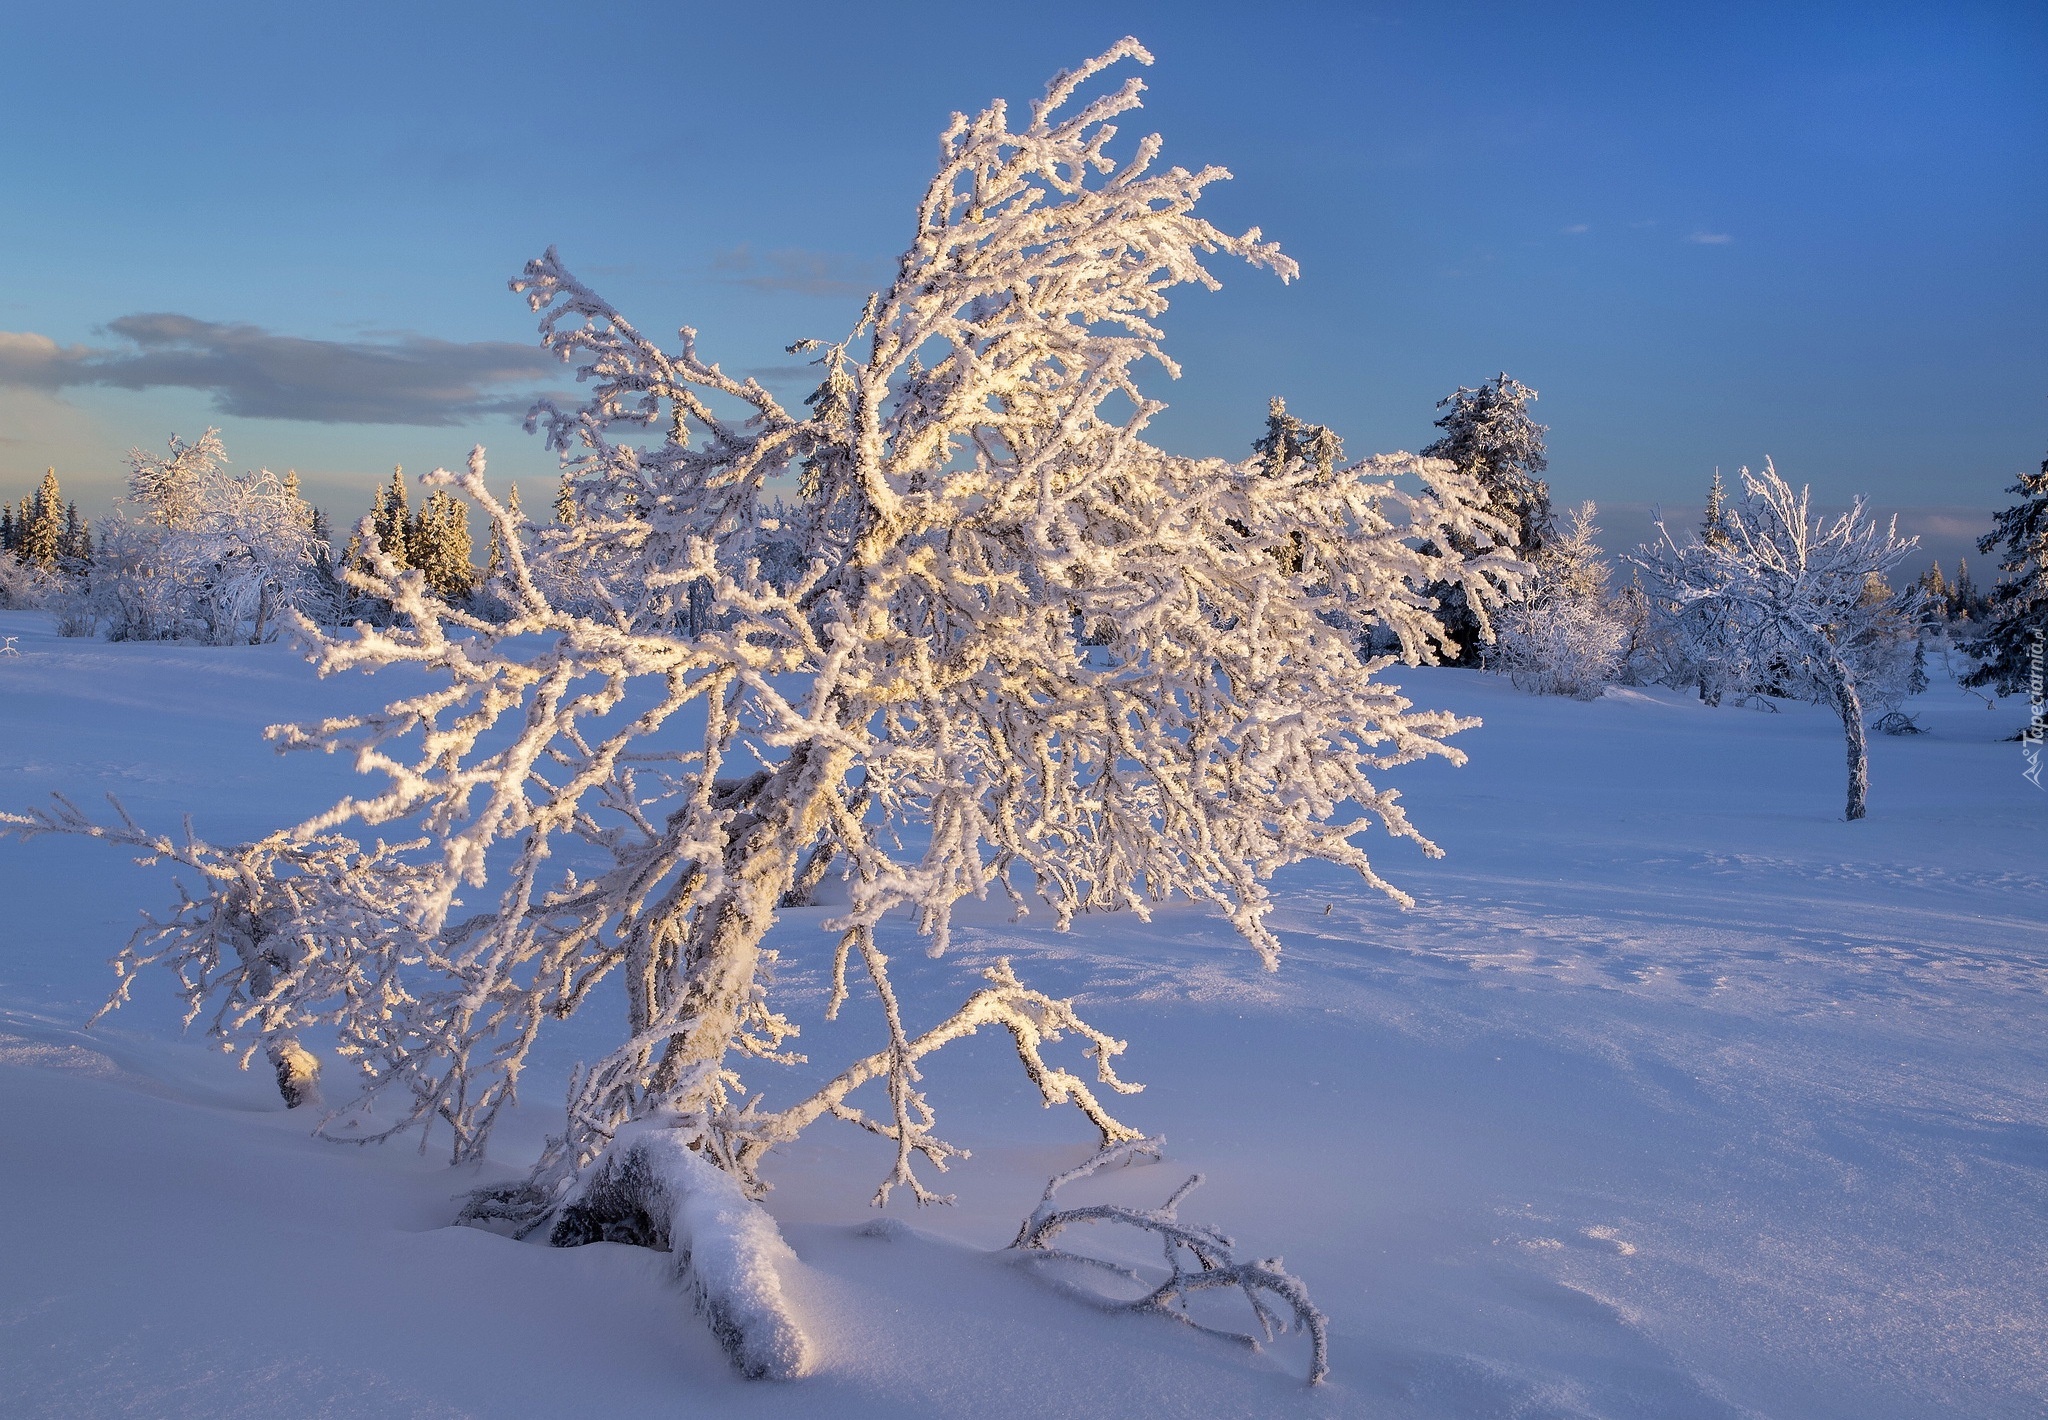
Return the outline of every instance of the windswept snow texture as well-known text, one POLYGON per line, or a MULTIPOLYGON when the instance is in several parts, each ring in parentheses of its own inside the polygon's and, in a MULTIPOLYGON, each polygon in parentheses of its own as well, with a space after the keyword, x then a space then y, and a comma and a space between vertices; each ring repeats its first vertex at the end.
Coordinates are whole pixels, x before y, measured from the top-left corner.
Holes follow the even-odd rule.
MULTIPOLYGON (((1291 1337, 1259 1356, 1151 1317, 1101 1317, 999 1259, 1049 1177, 1090 1153, 1094 1134, 1072 1110, 1041 1111, 1002 1039, 964 1041, 924 1067, 948 1134, 976 1151, 943 1178, 959 1204, 877 1226, 865 1203, 888 1166, 887 1142, 825 1123, 769 1163, 769 1208, 798 1257, 782 1280, 817 1349, 814 1374, 788 1385, 741 1381, 661 1255, 609 1242, 563 1251, 447 1224, 464 1189, 515 1177, 559 1118, 568 1066, 610 1048, 602 1000, 541 1049, 485 1171, 454 1173, 403 1145, 359 1150, 310 1140, 257 1061, 248 1074, 178 1031, 166 979, 137 986, 138 1005, 83 1032, 138 907, 164 905, 170 882, 89 841, 0 846, 0 1217, 0 1397, 19 1416, 936 1416, 1817 1417, 2039 1417, 2048 1407, 2048 797, 2022 780, 2017 701, 1989 711, 1945 681, 1908 705, 1931 735, 1872 739, 1871 818, 1840 822, 1840 725, 1823 709, 1709 710, 1672 693, 1619 691, 1592 703, 1528 696, 1477 672, 1398 673, 1419 704, 1485 716, 1464 769, 1424 764, 1398 775, 1415 820, 1449 852, 1440 863, 1381 840, 1374 863, 1420 902, 1405 914, 1360 884, 1306 868, 1282 879, 1283 969, 1269 976, 1222 919, 1190 908, 1085 917, 1066 936, 990 907, 961 915, 953 954, 927 961, 905 923, 888 934, 911 1027, 951 1011, 997 955, 1131 1044, 1118 1068, 1149 1086, 1122 1113, 1172 1143, 1167 1161, 1074 1187, 1073 1195, 1150 1206, 1193 1170, 1209 1177, 1185 1210, 1300 1276, 1331 1323, 1332 1380, 1310 1392, 1291 1337)), ((259 729, 348 697, 389 700, 393 674, 320 686, 288 650, 63 642, 39 613, 0 613, 22 655, 0 661, 0 804, 116 792, 145 823, 173 825, 185 809, 215 841, 252 834, 332 800, 351 777, 341 759, 270 756, 259 729)), ((877 1046, 871 1014, 821 1023, 828 907, 788 912, 774 939, 810 1080, 877 1046)), ((786 1097, 798 1083, 756 1063, 749 1084, 786 1097)), ((328 1096, 345 1098, 346 1064, 328 1060, 328 1096)))

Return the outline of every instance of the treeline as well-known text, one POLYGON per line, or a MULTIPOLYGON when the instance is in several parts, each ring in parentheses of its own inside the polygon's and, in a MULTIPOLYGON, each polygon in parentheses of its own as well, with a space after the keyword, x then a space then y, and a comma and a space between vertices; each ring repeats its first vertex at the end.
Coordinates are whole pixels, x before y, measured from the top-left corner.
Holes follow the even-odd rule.
MULTIPOLYGON (((0 607, 47 607, 65 634, 124 640, 194 639, 216 645, 269 640, 294 613, 325 624, 384 620, 391 608, 356 588, 349 574, 371 551, 356 534, 337 558, 328 519, 304 499, 295 473, 231 472, 217 429, 190 444, 174 436, 165 457, 132 451, 128 495, 95 534, 50 470, 33 493, 0 509, 0 607)), ((475 598, 501 558, 494 535, 486 568, 474 566, 466 503, 442 489, 411 511, 401 471, 376 491, 368 523, 370 539, 401 569, 418 569, 436 593, 452 602, 475 598)))
MULTIPOLYGON (((1770 647, 1727 600, 1754 560, 1802 550, 1827 531, 1769 470, 1745 479, 1736 507, 1716 472, 1701 525, 1689 534, 1659 526, 1660 542, 1624 555, 1625 582, 1597 543, 1594 504, 1584 504, 1559 525, 1547 482, 1546 428, 1529 413, 1537 392, 1504 374, 1440 400, 1439 437, 1421 451, 1473 477, 1486 498, 1468 529, 1447 536, 1459 557, 1506 550, 1527 566, 1520 591, 1490 617, 1453 584, 1418 586, 1444 623, 1444 664, 1491 669, 1534 691, 1592 698, 1611 684, 1662 684, 1695 689, 1704 701, 1832 697, 1831 676, 1814 672, 1815 651, 1770 647), (1675 567, 1699 585, 1659 584, 1675 567)), ((371 552, 359 531, 336 557, 326 517, 301 497, 296 474, 230 474, 216 429, 189 445, 174 437, 167 457, 132 452, 129 497, 95 534, 50 470, 32 493, 0 508, 0 606, 49 606, 67 634, 227 643, 271 638, 289 613, 329 624, 388 618, 390 606, 358 589, 350 575, 371 552)), ((1871 561, 1824 589, 1809 575, 1820 634, 1871 708, 1887 713, 1926 684, 1922 663, 1929 636, 1971 657, 1964 682, 2012 692, 2030 679, 2048 615, 2048 462, 2012 487, 2019 500, 1977 546, 2004 551, 1999 582, 1982 591, 1963 560, 1951 582, 1938 563, 1901 591, 1885 578, 1896 557, 1871 561)), ((446 489, 432 491, 415 512, 400 470, 376 490, 365 527, 376 548, 401 570, 416 569, 438 597, 490 617, 490 582, 505 558, 494 526, 482 567, 476 564, 467 503, 446 489)), ((1277 398, 1252 452, 1276 475, 1304 462, 1328 475, 1343 461, 1342 441, 1330 429, 1295 418, 1277 398)), ((771 516, 754 541, 764 569, 796 577, 812 550, 778 544, 771 516)), ((554 510, 565 531, 574 520, 574 492, 566 482, 554 510)), ((1874 534, 1860 500, 1844 536, 1874 534)), ((1376 649, 1395 650, 1383 627, 1361 627, 1376 649)), ((1103 645, 1115 629, 1088 627, 1081 639, 1103 645)), ((688 630, 702 631, 698 597, 691 597, 688 630)))
MULTIPOLYGON (((2017 500, 1978 543, 1979 553, 2003 552, 1995 586, 1981 590, 1963 560, 1951 582, 1937 563, 1910 585, 1896 590, 1887 576, 1911 547, 1872 519, 1860 498, 1847 516, 1823 519, 1768 466, 1754 476, 1746 468, 1734 503, 1716 472, 1697 530, 1659 528, 1660 541, 1623 556, 1624 583, 1597 543, 1594 504, 1583 504, 1559 527, 1545 479, 1545 428, 1529 414, 1536 392, 1503 374, 1476 389, 1460 389, 1441 402, 1440 438, 1422 450, 1476 476, 1497 526, 1485 534, 1529 565, 1521 591, 1486 627, 1454 587, 1429 587, 1457 641, 1448 663, 1492 669, 1535 691, 1592 698, 1611 684, 1661 684, 1695 690, 1709 704, 1799 697, 1835 705, 1845 683, 1886 728, 1910 729, 1897 707, 1927 684, 1923 660, 1930 639, 1966 655, 1963 683, 2010 693, 2031 682, 2048 625, 2048 465, 2010 488, 2017 500), (1802 617, 1811 627, 1804 640, 1783 629, 1802 617)), ((1305 447, 1328 432, 1290 420, 1279 403, 1257 450, 1305 447)))
POLYGON ((0 553, 11 553, 17 562, 48 571, 89 561, 93 553, 90 527, 73 502, 64 501, 54 468, 48 470, 37 489, 14 504, 0 506, 0 553))

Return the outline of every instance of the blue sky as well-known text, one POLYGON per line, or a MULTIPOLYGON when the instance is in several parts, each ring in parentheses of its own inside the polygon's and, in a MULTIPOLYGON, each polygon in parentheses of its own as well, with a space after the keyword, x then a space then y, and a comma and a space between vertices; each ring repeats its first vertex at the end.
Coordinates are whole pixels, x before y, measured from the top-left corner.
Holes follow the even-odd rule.
POLYGON ((649 332, 689 322, 727 368, 781 370, 791 340, 840 335, 899 249, 949 111, 1034 96, 1049 74, 1130 32, 1158 56, 1130 136, 1157 128, 1170 161, 1233 169, 1208 206, 1220 226, 1260 225, 1304 265, 1300 283, 1227 270, 1221 294, 1186 293, 1167 319, 1183 367, 1156 437, 1184 453, 1243 454, 1273 393, 1342 433, 1354 455, 1422 444, 1438 397, 1503 369, 1541 390, 1557 499, 1601 501, 1614 542, 1634 540, 1648 503, 1692 507, 1711 472, 1764 457, 1832 503, 1865 491, 1946 552, 2048 448, 2048 8, 1966 2, 1909 6, 854 4, 7 6, 0 26, 9 66, 0 112, 0 490, 21 491, 50 463, 88 506, 114 495, 126 448, 219 424, 237 463, 290 467, 345 522, 395 461, 418 471, 487 443, 494 472, 544 485, 553 468, 512 412, 556 377, 533 362, 531 317, 503 283, 549 243, 649 332))

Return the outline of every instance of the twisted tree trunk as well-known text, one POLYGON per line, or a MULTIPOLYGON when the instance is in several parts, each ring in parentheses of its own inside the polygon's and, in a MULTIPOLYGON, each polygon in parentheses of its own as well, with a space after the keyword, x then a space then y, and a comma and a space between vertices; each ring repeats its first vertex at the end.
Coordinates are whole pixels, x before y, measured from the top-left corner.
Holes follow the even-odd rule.
POLYGON ((648 1094, 673 1109, 699 1110, 717 1086, 718 1070, 741 1026, 743 1009, 752 1001, 762 942, 776 920, 776 909, 796 878, 799 856, 824 826, 828 796, 835 794, 851 760, 847 752, 800 745, 764 781, 730 827, 717 896, 697 906, 657 1007, 679 1003, 689 1024, 670 1038, 650 1078, 648 1094))
POLYGON ((1817 638, 1816 657, 1828 681, 1831 698, 1842 721, 1845 735, 1848 778, 1846 819, 1853 822, 1865 816, 1868 785, 1867 747, 1860 699, 1851 674, 1825 638, 1817 638))

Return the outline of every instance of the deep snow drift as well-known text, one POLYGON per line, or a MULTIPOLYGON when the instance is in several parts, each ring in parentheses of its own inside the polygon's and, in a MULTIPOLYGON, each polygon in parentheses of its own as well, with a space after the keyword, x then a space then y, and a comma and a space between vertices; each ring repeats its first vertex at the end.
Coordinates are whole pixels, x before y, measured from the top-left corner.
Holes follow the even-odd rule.
MULTIPOLYGON (((1070 1190, 1150 1208, 1197 1169, 1209 1180, 1181 1209, 1303 1277, 1331 1325, 1332 1381, 1308 1392, 1296 1339, 1256 1355, 1151 1317, 1103 1317, 1061 1296, 999 1254, 1052 1175, 1088 1155, 1092 1131, 1071 1111, 1041 1111, 1002 1039, 974 1039, 925 1063, 947 1133, 975 1152, 943 1179, 958 1205, 919 1213, 900 1196, 882 1227, 865 1203, 888 1162, 881 1142, 825 1123, 769 1164, 770 1208, 800 1259, 784 1280, 820 1351, 812 1376, 790 1384, 739 1381, 659 1255, 612 1243, 561 1251, 450 1225, 455 1195, 531 1160, 572 1062, 609 1046, 595 1011, 547 1046, 485 1174, 455 1173, 404 1145, 360 1150, 311 1140, 258 1065, 246 1074, 178 1029, 165 978, 138 984, 136 1006, 84 1032, 138 909, 168 902, 170 879, 81 840, 0 846, 0 1200, 10 1231, 0 1277, 0 1396, 20 1415, 781 1415, 1877 1417, 2038 1416, 2048 1404, 2048 797, 2022 780, 2015 703, 1992 712, 1944 682, 1910 706, 1932 735, 1873 739, 1871 818, 1842 823, 1840 726, 1822 709, 1708 710, 1668 692, 1616 692, 1593 704, 1531 697, 1475 672, 1397 672, 1417 702, 1485 716, 1463 769, 1428 764, 1390 776, 1444 861, 1378 840, 1374 866, 1419 899, 1410 913, 1325 870, 1283 877, 1283 970, 1268 976, 1225 923, 1195 909, 1086 917, 1066 936, 990 907, 960 914, 954 954, 927 961, 904 924, 891 934, 906 1011, 930 1021, 963 1000, 995 956, 1131 1043, 1118 1069, 1149 1087, 1119 1114, 1169 1141, 1168 1157, 1070 1190)), ((39 614, 0 613, 22 654, 0 660, 0 804, 17 809, 60 789, 88 806, 113 790, 144 823, 172 826, 184 810, 216 841, 254 834, 333 798, 351 776, 339 760, 271 755, 262 725, 390 696, 389 677, 319 684, 291 652, 61 641, 39 614)), ((826 942, 811 908, 784 917, 782 987, 817 1072, 876 1046, 872 1017, 820 1022, 826 942)), ((329 1097, 345 1094, 345 1066, 328 1061, 329 1097)))

